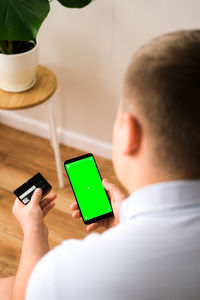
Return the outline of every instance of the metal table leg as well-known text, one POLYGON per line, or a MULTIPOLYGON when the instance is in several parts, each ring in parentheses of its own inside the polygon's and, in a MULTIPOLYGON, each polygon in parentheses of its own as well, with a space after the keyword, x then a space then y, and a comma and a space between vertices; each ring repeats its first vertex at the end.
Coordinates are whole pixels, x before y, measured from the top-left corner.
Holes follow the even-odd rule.
POLYGON ((64 181, 62 169, 62 165, 60 155, 60 151, 58 142, 57 138, 56 127, 53 110, 52 106, 51 101, 49 101, 45 104, 48 106, 49 112, 49 125, 50 131, 51 145, 53 146, 56 163, 57 173, 59 185, 60 189, 64 187, 64 181))

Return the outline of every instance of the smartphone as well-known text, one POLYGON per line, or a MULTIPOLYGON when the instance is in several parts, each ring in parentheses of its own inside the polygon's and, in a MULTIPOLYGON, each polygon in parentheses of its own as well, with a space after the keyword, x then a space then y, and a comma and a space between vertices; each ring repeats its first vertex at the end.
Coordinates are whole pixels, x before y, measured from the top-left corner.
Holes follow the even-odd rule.
POLYGON ((90 224, 105 218, 113 216, 113 212, 108 195, 102 184, 102 179, 95 160, 93 155, 90 153, 64 161, 64 166, 71 186, 81 214, 84 224, 90 224))
POLYGON ((52 187, 42 175, 41 173, 38 173, 32 177, 27 181, 19 187, 13 191, 13 192, 24 205, 27 205, 31 200, 31 198, 36 188, 41 188, 42 190, 42 195, 43 197, 50 191, 52 187))

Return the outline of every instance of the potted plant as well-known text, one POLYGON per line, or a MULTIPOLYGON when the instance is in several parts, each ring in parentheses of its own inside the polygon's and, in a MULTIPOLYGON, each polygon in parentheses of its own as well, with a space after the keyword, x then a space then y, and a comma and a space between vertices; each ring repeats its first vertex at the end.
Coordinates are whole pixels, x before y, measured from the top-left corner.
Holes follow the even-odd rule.
MULTIPOLYGON (((36 80, 35 76, 38 62, 38 54, 37 35, 41 25, 49 13, 51 0, 0 0, 0 79, 0 88, 7 91, 14 92, 27 90, 35 84, 36 80)), ((93 0, 58 0, 64 7, 77 8, 81 8, 89 4, 93 0)))

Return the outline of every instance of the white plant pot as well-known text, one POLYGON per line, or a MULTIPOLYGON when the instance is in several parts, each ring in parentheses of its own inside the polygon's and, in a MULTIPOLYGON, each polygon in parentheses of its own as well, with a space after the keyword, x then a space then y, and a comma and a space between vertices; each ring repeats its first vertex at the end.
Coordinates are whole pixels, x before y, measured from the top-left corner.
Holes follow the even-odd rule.
POLYGON ((18 54, 0 54, 0 88, 6 91, 13 92, 19 92, 27 90, 31 88, 36 82, 36 73, 38 62, 38 45, 36 44, 34 48, 26 52, 18 54))

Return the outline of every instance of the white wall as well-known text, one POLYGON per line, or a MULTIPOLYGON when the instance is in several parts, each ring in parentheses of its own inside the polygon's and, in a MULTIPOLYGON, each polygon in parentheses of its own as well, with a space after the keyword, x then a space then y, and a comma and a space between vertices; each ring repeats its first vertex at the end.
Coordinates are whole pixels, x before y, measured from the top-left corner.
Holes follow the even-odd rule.
MULTIPOLYGON (((51 11, 47 19, 40 29, 39 37, 40 47, 40 63, 52 69, 57 75, 59 87, 57 92, 54 96, 54 106, 59 127, 107 143, 111 143, 112 126, 115 116, 120 96, 121 83, 124 71, 133 51, 153 37, 168 31, 200 27, 200 0, 98 0, 82 10, 71 10, 63 7, 55 0, 51 4, 51 11)), ((34 109, 14 113, 42 121, 47 122, 48 118, 45 105, 34 109)))

